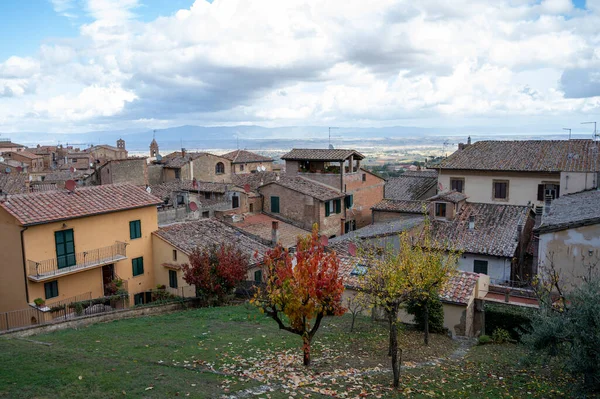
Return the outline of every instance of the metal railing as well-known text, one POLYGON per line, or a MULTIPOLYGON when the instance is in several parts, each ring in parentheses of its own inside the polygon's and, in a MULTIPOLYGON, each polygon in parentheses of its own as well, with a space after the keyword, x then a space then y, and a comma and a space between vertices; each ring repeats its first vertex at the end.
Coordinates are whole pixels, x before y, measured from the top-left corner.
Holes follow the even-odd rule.
POLYGON ((58 275, 68 273, 79 270, 111 263, 121 260, 126 259, 126 243, 121 242, 117 242, 110 246, 76 253, 72 255, 65 257, 64 263, 72 263, 71 265, 63 267, 59 267, 59 260, 56 258, 39 261, 28 260, 28 275, 30 279, 39 280, 47 278, 51 278, 58 275))

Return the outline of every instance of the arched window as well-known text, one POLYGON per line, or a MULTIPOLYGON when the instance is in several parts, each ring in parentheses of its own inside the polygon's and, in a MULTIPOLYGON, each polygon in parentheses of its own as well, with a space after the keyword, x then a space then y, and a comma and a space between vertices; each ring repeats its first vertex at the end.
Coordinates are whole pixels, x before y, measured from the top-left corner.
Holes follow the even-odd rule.
POLYGON ((225 172, 225 168, 223 163, 221 162, 220 162, 216 164, 216 174, 224 174, 225 172))

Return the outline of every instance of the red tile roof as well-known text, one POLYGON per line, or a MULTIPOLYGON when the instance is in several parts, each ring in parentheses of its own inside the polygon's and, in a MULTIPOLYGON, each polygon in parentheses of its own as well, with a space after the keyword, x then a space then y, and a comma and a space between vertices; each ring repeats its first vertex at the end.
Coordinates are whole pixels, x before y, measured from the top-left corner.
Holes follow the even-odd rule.
POLYGON ((264 162, 273 162, 273 159, 265 156, 248 151, 244 150, 237 150, 221 155, 221 156, 231 161, 235 164, 238 163, 243 163, 264 162))
POLYGON ((344 193, 338 190, 329 187, 323 184, 301 177, 286 177, 279 180, 266 184, 262 187, 275 184, 317 199, 321 201, 328 201, 334 199, 345 197, 344 193))
POLYGON ((458 203, 468 198, 464 193, 458 192, 454 190, 450 191, 446 191, 438 194, 428 199, 430 201, 434 201, 438 200, 451 202, 454 203, 458 203))
POLYGON ((596 145, 593 140, 528 140, 514 141, 479 141, 467 146, 462 150, 458 150, 440 163, 439 168, 443 169, 514 171, 556 172, 565 171, 600 171, 600 154, 592 148, 596 145))
POLYGON ((398 200, 388 199, 384 199, 370 208, 374 211, 392 212, 409 213, 413 213, 422 214, 426 211, 427 203, 426 201, 398 200))
POLYGON ((355 159, 361 160, 365 158, 362 154, 354 150, 344 149, 292 149, 291 151, 281 156, 281 159, 286 160, 305 160, 341 162, 353 155, 355 159))
POLYGON ((401 176, 388 179, 385 186, 385 193, 383 197, 396 200, 421 200, 425 198, 430 191, 436 187, 437 183, 437 175, 428 174, 422 175, 423 172, 419 171, 419 175, 406 172, 401 176))
POLYGON ((445 285, 440 293, 440 299, 443 301, 460 304, 467 305, 472 297, 479 278, 479 274, 459 270, 454 274, 453 274, 445 285))
POLYGON ((72 192, 65 190, 49 191, 9 196, 7 200, 0 203, 1 207, 13 216, 24 226, 48 223, 58 221, 151 206, 156 206, 162 202, 156 197, 148 193, 142 188, 129 184, 120 184, 118 185, 107 185, 77 188, 72 192))

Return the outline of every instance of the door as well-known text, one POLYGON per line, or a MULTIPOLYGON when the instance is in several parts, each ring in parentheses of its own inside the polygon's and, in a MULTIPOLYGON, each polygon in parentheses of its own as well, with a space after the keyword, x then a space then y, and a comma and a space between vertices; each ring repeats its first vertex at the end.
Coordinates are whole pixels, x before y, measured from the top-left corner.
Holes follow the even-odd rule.
POLYGON ((239 197, 237 195, 233 195, 235 196, 232 196, 232 208, 234 209, 239 208, 239 197))
POLYGON ((102 267, 103 286, 104 288, 104 295, 107 296, 114 294, 115 293, 109 292, 114 288, 110 285, 114 279, 114 266, 115 265, 111 264, 110 265, 106 265, 102 267))
POLYGON ((280 204, 279 197, 275 196, 271 196, 270 198, 271 202, 271 207, 270 209, 272 213, 279 213, 280 211, 280 204))
POLYGON ((57 261, 57 265, 58 269, 73 266, 76 264, 76 260, 74 242, 73 229, 55 232, 55 238, 57 261))

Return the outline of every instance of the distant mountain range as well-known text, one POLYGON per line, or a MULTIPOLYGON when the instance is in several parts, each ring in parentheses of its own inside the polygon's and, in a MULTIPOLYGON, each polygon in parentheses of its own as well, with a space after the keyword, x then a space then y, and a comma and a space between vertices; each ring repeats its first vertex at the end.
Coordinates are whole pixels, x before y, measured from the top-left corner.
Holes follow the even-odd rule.
MULTIPOLYGON (((307 126, 268 128, 254 125, 205 127, 187 125, 156 130, 155 136, 162 153, 182 148, 191 150, 226 149, 244 148, 257 150, 286 149, 295 147, 326 148, 330 141, 336 148, 347 147, 395 146, 413 145, 442 146, 445 141, 450 145, 466 141, 467 136, 472 135, 474 140, 491 139, 566 139, 565 135, 548 134, 543 132, 538 134, 517 133, 507 132, 505 128, 459 128, 429 128, 407 127, 359 128, 347 127, 331 129, 331 142, 327 126, 307 126)), ((15 142, 31 146, 38 144, 70 144, 84 148, 92 144, 107 144, 114 145, 119 138, 125 139, 128 151, 147 151, 154 134, 151 128, 62 134, 43 132, 11 133, 3 133, 0 138, 10 138, 15 142)), ((591 138, 582 135, 575 138, 591 138)))

